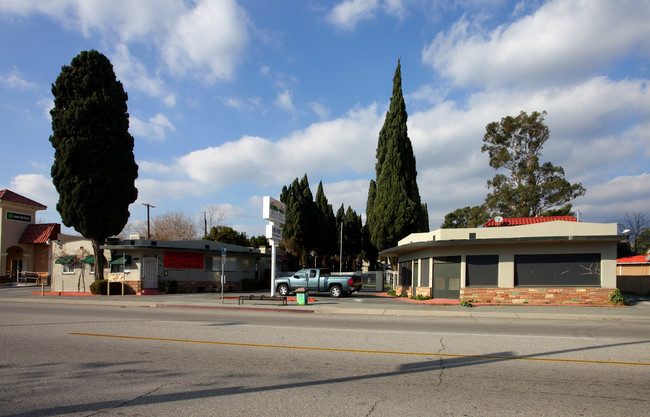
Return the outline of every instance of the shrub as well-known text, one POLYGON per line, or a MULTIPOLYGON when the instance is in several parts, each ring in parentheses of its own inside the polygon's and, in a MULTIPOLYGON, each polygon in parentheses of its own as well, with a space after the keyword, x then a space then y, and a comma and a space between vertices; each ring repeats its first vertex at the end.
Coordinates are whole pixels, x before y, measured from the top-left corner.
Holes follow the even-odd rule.
POLYGON ((90 290, 92 294, 101 295, 106 295, 107 291, 107 289, 108 281, 104 279, 105 280, 98 280, 93 282, 90 286, 90 290))
POLYGON ((470 301, 465 300, 461 302, 460 305, 466 307, 473 307, 470 301))
POLYGON ((627 298, 621 293, 620 289, 617 289, 611 293, 609 298, 612 303, 620 305, 625 305, 629 302, 627 298))
MULTIPOLYGON (((101 295, 107 295, 107 288, 109 283, 107 279, 95 281, 90 285, 90 290, 92 294, 101 295)), ((122 282, 110 282, 110 293, 114 295, 117 294, 121 294, 122 290, 122 282)), ((125 286, 125 292, 128 292, 128 288, 125 286)))
POLYGON ((421 301, 423 300, 427 300, 432 299, 430 298, 432 297, 428 296, 421 295, 411 296, 412 299, 421 301))
POLYGON ((395 290, 393 289, 391 289, 387 291, 387 295, 392 296, 396 296, 397 294, 395 290))
POLYGON ((178 291, 178 281, 174 280, 165 280, 163 283, 163 291, 169 294, 177 293, 178 291))

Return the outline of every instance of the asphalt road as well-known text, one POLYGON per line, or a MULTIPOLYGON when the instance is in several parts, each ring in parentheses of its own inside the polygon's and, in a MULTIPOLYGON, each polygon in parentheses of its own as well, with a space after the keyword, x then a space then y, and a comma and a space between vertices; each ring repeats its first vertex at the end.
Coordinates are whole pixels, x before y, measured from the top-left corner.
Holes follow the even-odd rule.
POLYGON ((234 416, 418 416, 429 415, 488 416, 531 415, 646 416, 650 405, 650 321, 586 320, 543 320, 525 319, 307 314, 296 314, 260 311, 173 309, 102 305, 52 304, 3 300, 0 304, 0 415, 23 416, 95 415, 234 416))

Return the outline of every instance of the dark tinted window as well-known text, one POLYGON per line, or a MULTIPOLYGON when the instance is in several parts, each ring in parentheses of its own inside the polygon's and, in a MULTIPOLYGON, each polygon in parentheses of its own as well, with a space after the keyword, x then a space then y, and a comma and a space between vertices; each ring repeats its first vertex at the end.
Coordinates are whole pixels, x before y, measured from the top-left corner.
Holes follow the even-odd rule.
POLYGON ((522 286, 600 286, 600 254, 551 254, 547 255, 515 255, 515 285, 522 286))
POLYGON ((498 255, 468 255, 466 258, 466 286, 498 286, 498 265, 499 259, 498 255))

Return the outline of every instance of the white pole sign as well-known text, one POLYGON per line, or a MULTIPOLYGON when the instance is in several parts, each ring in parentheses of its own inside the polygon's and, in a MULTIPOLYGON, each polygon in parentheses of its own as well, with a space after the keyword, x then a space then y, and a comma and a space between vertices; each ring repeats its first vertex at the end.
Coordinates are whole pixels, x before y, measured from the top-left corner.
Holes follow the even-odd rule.
POLYGON ((272 222, 281 224, 285 224, 285 205, 281 202, 266 195, 263 199, 263 218, 272 222))
POLYGON ((272 252, 271 255, 271 296, 275 296, 276 259, 276 246, 278 242, 282 240, 282 229, 281 225, 285 223, 285 213, 286 209, 284 203, 269 196, 263 196, 263 219, 270 221, 266 228, 266 237, 270 240, 272 252))

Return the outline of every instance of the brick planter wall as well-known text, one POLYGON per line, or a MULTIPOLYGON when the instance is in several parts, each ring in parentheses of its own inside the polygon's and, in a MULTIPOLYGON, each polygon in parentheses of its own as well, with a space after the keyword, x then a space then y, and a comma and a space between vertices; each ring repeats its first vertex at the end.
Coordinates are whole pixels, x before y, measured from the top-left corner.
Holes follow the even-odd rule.
POLYGON ((524 304, 586 304, 605 303, 609 302, 609 296, 615 289, 591 288, 463 288, 460 293, 460 301, 471 301, 479 303, 524 304))

